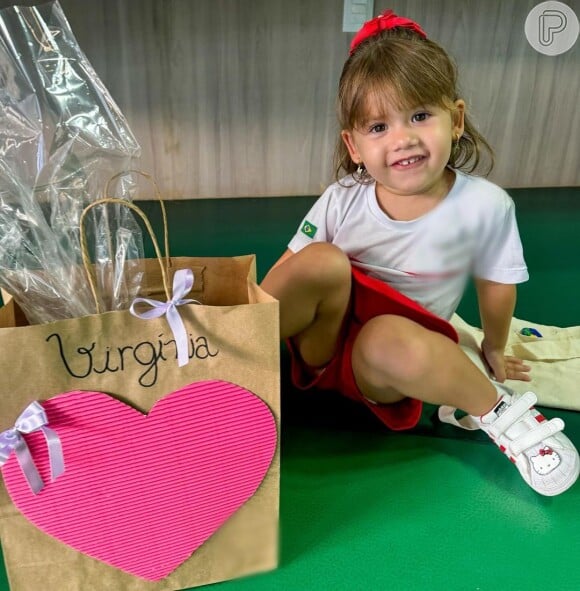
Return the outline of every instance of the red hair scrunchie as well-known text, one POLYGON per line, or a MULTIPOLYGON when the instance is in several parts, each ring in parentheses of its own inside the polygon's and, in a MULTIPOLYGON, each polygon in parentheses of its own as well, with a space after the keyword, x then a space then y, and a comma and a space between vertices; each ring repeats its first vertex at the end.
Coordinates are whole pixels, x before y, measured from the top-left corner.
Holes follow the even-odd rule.
POLYGON ((377 35, 382 31, 400 27, 406 28, 414 31, 423 38, 427 38, 426 34, 418 24, 408 18, 396 16, 392 10, 388 10, 373 19, 366 22, 352 40, 350 47, 350 54, 351 56, 361 42, 370 37, 377 35))

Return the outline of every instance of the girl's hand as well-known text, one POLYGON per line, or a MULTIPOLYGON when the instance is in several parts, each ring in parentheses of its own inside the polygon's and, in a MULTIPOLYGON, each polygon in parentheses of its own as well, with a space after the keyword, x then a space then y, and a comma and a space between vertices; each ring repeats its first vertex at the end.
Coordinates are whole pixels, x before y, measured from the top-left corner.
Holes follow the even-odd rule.
POLYGON ((523 360, 510 356, 505 355, 503 350, 494 349, 487 345, 485 339, 481 345, 484 360, 486 361, 496 381, 502 383, 507 379, 526 381, 531 381, 529 374, 531 367, 525 364, 523 360))

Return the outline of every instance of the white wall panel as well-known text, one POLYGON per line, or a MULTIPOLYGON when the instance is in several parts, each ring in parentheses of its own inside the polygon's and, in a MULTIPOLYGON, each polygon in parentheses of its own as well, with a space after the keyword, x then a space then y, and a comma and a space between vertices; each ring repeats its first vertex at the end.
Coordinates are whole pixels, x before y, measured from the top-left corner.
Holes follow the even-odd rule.
MULTIPOLYGON (((143 149, 140 167, 154 174, 168 198, 318 194, 334 178, 331 163, 337 132, 334 111, 336 85, 352 34, 341 33, 343 0, 72 0, 61 0, 61 5, 80 44, 128 120, 143 149)), ((567 53, 554 57, 541 56, 526 41, 523 24, 529 11, 537 2, 524 0, 397 0, 375 2, 375 13, 389 7, 418 21, 432 38, 443 44, 459 63, 463 92, 473 115, 497 152, 497 165, 490 178, 506 187, 580 186, 580 41, 567 53)), ((580 16, 580 0, 567 2, 580 16)))

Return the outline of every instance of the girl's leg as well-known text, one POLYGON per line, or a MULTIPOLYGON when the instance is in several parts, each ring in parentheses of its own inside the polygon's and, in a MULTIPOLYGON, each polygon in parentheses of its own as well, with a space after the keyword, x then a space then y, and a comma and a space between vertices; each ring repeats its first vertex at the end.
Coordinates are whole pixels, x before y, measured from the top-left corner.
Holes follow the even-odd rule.
POLYGON ((467 356, 457 344, 444 335, 431 331, 412 321, 400 316, 385 315, 376 317, 367 322, 358 335, 354 345, 352 360, 354 376, 362 393, 371 400, 381 403, 393 403, 407 396, 438 405, 449 405, 463 410, 472 415, 481 415, 489 411, 498 398, 498 392, 491 382, 467 356))
POLYGON ((557 418, 547 420, 533 406, 537 399, 533 393, 529 392, 518 398, 505 391, 501 397, 491 382, 455 343, 445 336, 432 332, 405 318, 385 315, 373 318, 362 328, 354 343, 352 362, 355 378, 362 393, 371 400, 381 403, 391 403, 401 399, 404 395, 438 405, 446 405, 464 410, 470 415, 472 424, 486 432, 500 449, 513 462, 525 481, 537 492, 550 496, 559 494, 572 486, 580 474, 580 458, 573 444, 562 432, 565 423, 557 418))
POLYGON ((329 362, 332 357, 350 297, 351 283, 351 265, 346 255, 334 245, 326 243, 314 243, 301 250, 279 265, 270 270, 260 286, 280 302, 280 330, 282 339, 292 337, 304 362, 313 367, 320 367, 329 362))

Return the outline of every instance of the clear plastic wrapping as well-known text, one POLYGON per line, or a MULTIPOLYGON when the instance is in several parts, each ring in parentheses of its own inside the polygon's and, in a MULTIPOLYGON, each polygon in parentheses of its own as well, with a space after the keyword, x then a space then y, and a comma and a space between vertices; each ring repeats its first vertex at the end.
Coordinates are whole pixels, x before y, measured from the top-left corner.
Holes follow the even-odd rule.
MULTIPOLYGON (((124 117, 79 47, 58 2, 30 7, 10 7, 0 11, 0 286, 14 297, 31 323, 40 323, 94 313, 97 308, 87 282, 80 251, 79 224, 81 213, 88 204, 103 197, 108 180, 117 173, 134 167, 140 148, 124 117)), ((102 310, 126 309, 137 294, 142 276, 139 260, 143 258, 142 233, 130 209, 115 205, 96 208, 87 215, 86 231, 102 310)), ((130 199, 132 193, 130 180, 122 179, 115 196, 130 199)))

